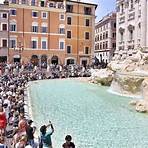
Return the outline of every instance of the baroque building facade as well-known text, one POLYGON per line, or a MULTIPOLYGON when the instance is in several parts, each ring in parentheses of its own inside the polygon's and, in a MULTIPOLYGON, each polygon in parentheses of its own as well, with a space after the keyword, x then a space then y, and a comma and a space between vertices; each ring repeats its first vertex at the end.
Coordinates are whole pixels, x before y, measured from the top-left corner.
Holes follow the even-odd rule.
POLYGON ((9 56, 10 54, 9 62, 21 62, 25 63, 31 61, 33 64, 38 65, 45 63, 66 64, 78 64, 85 65, 90 64, 93 56, 94 48, 95 14, 96 4, 66 0, 47 1, 29 0, 9 0, 10 18, 10 23, 9 27, 10 31, 9 42, 9 56))
POLYGON ((131 55, 136 53, 135 51, 140 48, 144 48, 147 49, 148 45, 148 5, 148 1, 146 0, 116 0, 117 10, 117 38, 116 43, 117 47, 116 48, 116 52, 123 56, 127 56, 127 55, 131 56, 131 55))
POLYGON ((104 63, 109 63, 114 54, 114 53, 116 46, 116 13, 114 12, 112 12, 102 18, 95 26, 95 49, 94 53, 95 57, 99 60, 99 63, 106 62, 104 63))

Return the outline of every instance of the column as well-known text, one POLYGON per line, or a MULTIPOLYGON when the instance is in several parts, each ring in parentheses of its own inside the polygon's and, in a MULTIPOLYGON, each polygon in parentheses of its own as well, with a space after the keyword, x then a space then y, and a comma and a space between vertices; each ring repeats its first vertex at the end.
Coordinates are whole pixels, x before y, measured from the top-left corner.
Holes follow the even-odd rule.
POLYGON ((112 21, 110 20, 108 24, 108 49, 111 50, 112 48, 112 21))
POLYGON ((118 52, 119 48, 120 35, 119 30, 119 13, 121 12, 117 12, 116 17, 116 49, 115 53, 118 52))
POLYGON ((147 9, 147 5, 146 0, 141 0, 141 47, 145 47, 146 45, 146 34, 147 28, 148 26, 146 26, 147 22, 147 13, 146 15, 147 9))
POLYGON ((135 23, 134 27, 135 25, 134 32, 134 49, 136 49, 137 51, 138 45, 138 38, 139 28, 138 23, 139 25, 138 19, 139 11, 138 7, 138 3, 135 3, 135 23))

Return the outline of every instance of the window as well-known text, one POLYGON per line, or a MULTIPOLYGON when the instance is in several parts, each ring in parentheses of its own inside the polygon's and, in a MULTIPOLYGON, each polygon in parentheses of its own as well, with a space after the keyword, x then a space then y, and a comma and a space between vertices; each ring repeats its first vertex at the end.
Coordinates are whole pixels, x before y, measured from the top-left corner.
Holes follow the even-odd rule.
POLYGON ((134 5, 133 3, 133 0, 131 0, 131 6, 130 4, 131 8, 132 10, 134 5))
POLYGON ((115 29, 116 27, 116 23, 115 22, 113 26, 114 26, 115 29))
POLYGON ((129 39, 130 41, 133 40, 133 30, 130 30, 129 33, 129 39))
POLYGON ((54 5, 51 1, 51 3, 49 3, 49 7, 54 7, 54 5))
POLYGON ((2 18, 7 18, 7 13, 3 13, 2 16, 2 18))
POLYGON ((91 8, 89 7, 84 7, 84 14, 87 15, 91 15, 91 8))
POLYGON ((125 12, 124 11, 124 4, 122 2, 121 7, 121 13, 125 12))
POLYGON ((47 49, 47 40, 42 40, 42 44, 41 42, 42 46, 42 49, 47 49))
POLYGON ((32 32, 38 32, 38 26, 32 26, 32 32))
POLYGON ((102 49, 102 43, 100 43, 100 49, 102 49))
POLYGON ((106 41, 105 49, 106 48, 107 50, 108 46, 108 42, 106 41))
POLYGON ((65 20, 65 15, 64 14, 60 14, 60 20, 65 20))
POLYGON ((89 47, 85 47, 85 54, 89 54, 89 47))
POLYGON ((40 6, 43 7, 45 6, 45 2, 44 1, 40 1, 40 6))
POLYGON ((103 49, 105 49, 105 42, 103 42, 103 49))
POLYGON ((16 0, 14 0, 10 1, 14 4, 16 4, 16 0))
POLYGON ((35 6, 35 0, 31 0, 31 6, 35 6))
POLYGON ((38 17, 38 12, 34 11, 32 13, 32 17, 38 17))
POLYGON ((59 33, 61 34, 65 34, 65 28, 59 28, 59 33))
POLYGON ((16 31, 16 24, 10 24, 10 31, 16 31))
POLYGON ((42 12, 42 17, 43 19, 47 19, 47 12, 42 12))
POLYGON ((2 31, 7 31, 7 24, 2 24, 2 31))
POLYGON ((67 17, 67 24, 70 25, 71 25, 71 17, 67 17))
POLYGON ((123 42, 123 32, 120 32, 120 41, 123 42))
POLYGON ((2 47, 7 47, 7 41, 8 40, 4 39, 2 41, 2 47))
POLYGON ((47 27, 46 26, 42 26, 41 29, 42 34, 43 33, 47 33, 47 27))
POLYGON ((70 54, 71 52, 71 46, 67 46, 67 53, 70 54))
POLYGON ((67 31, 67 38, 71 38, 71 31, 67 31))
POLYGON ((112 43, 112 47, 113 49, 116 48, 116 43, 112 43))
POLYGON ((61 40, 59 43, 60 49, 64 49, 64 45, 65 47, 64 42, 64 41, 61 40))
POLYGON ((102 40, 102 33, 100 36, 100 40, 102 40))
POLYGON ((116 38, 116 33, 113 33, 112 36, 114 38, 116 38))
POLYGON ((10 39, 10 48, 16 48, 16 39, 10 39))
POLYGON ((73 11, 73 5, 66 5, 66 12, 72 13, 73 11))
POLYGON ((108 32, 106 32, 106 38, 108 38, 108 32))
POLYGON ((105 39, 105 33, 103 33, 103 39, 105 39))
POLYGON ((85 32, 85 39, 89 40, 89 32, 85 32))
POLYGON ((32 47, 33 49, 37 49, 37 41, 36 40, 32 40, 32 47))
POLYGON ((16 11, 17 10, 14 9, 10 10, 10 14, 14 16, 15 14, 16 16, 16 11))
POLYGON ((85 22, 85 26, 90 26, 90 24, 89 19, 86 19, 85 22))
POLYGON ((22 4, 26 4, 26 0, 22 0, 21 2, 22 4))

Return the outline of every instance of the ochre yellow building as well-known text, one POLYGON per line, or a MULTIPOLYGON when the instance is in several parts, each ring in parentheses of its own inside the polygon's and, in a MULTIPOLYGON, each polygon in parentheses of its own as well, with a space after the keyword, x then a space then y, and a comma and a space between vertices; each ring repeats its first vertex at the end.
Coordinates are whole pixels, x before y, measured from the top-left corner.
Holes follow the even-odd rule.
POLYGON ((85 65, 91 63, 93 57, 94 45, 95 17, 95 10, 98 5, 88 3, 72 1, 48 1, 26 0, 9 0, 10 15, 9 24, 10 24, 9 31, 9 62, 13 62, 20 61, 24 63, 31 62, 39 65, 43 63, 72 64, 81 64, 85 65))

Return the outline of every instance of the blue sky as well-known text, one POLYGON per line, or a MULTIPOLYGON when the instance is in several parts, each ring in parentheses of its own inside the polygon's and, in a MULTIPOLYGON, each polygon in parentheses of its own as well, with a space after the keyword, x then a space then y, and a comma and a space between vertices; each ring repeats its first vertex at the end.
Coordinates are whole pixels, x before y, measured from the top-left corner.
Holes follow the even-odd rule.
MULTIPOLYGON (((114 10, 115 10, 115 4, 116 0, 82 0, 85 2, 93 2, 98 4, 98 7, 96 13, 97 19, 95 20, 98 20, 102 18, 103 16, 114 10)), ((0 0, 0 3, 4 2, 2 1, 4 0, 0 0)))
POLYGON ((115 10, 115 8, 116 0, 94 0, 92 1, 98 4, 98 7, 96 12, 97 20, 101 19, 102 17, 110 12, 115 10))

